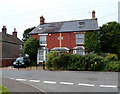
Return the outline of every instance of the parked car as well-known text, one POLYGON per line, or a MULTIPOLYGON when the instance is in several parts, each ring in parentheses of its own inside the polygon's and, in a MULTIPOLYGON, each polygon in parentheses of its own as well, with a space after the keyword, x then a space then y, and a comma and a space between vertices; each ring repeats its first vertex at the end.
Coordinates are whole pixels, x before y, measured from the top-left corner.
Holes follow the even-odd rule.
POLYGON ((14 63, 13 61, 13 67, 16 68, 27 68, 25 67, 29 66, 30 61, 29 60, 28 58, 24 57, 18 57, 15 61, 14 63))

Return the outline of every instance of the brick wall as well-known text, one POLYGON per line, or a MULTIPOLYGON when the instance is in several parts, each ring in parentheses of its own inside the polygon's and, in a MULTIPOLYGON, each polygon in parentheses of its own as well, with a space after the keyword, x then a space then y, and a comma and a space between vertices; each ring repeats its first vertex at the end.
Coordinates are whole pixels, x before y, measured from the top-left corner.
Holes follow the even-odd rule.
POLYGON ((73 49, 76 45, 75 46, 76 42, 75 37, 75 33, 73 32, 69 33, 62 33, 62 35, 61 35, 63 38, 62 43, 62 47, 66 47, 70 49, 73 49))
POLYGON ((1 60, 2 62, 0 67, 4 67, 11 66, 13 63, 15 59, 3 59, 1 60))
MULTIPOLYGON (((66 47, 70 49, 72 49, 76 46, 75 42, 76 43, 75 37, 75 33, 73 32, 69 32, 71 33, 61 33, 61 37, 63 37, 63 40, 61 40, 61 47, 66 47)), ((50 49, 57 47, 60 47, 60 40, 58 40, 58 37, 60 37, 60 33, 50 33, 52 34, 48 34, 47 37, 47 48, 50 49)), ((31 36, 39 39, 40 36, 36 34, 37 35, 33 35, 31 36)))
POLYGON ((59 43, 58 36, 59 38, 59 33, 51 33, 53 34, 49 34, 47 37, 47 45, 48 49, 51 49, 55 47, 59 47, 59 43))
POLYGON ((30 35, 35 38, 39 39, 39 35, 35 34, 30 35))

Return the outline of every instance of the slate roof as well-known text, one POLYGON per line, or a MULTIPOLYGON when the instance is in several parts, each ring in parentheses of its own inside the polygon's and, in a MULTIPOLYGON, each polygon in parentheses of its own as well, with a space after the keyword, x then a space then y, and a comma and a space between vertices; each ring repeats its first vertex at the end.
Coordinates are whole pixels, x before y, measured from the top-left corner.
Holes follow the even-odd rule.
POLYGON ((23 44, 23 42, 18 38, 12 35, 6 34, 2 32, 0 32, 0 37, 1 35, 0 40, 0 41, 5 42, 7 42, 19 45, 23 44))
POLYGON ((58 22, 46 23, 42 25, 39 24, 36 28, 31 31, 30 34, 35 34, 50 33, 65 32, 78 32, 87 31, 91 31, 98 30, 99 29, 97 19, 83 19, 85 20, 80 20, 68 21, 58 22), (83 23, 83 25, 78 24, 80 23, 83 23))
POLYGON ((0 46, 1 44, 0 49, 0 53, 3 53, 1 54, 0 55, 0 60, 1 58, 4 59, 11 59, 16 58, 21 54, 20 45, 24 44, 23 43, 20 39, 15 36, 7 34, 3 33, 5 32, 0 32, 0 46))

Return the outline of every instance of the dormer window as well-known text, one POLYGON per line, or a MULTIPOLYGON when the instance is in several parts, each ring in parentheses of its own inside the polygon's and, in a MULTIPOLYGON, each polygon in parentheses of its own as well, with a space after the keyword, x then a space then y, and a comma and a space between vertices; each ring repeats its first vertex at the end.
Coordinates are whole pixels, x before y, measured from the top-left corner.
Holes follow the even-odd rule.
POLYGON ((38 29, 39 31, 43 29, 44 28, 40 27, 38 29))
POLYGON ((84 27, 85 22, 84 24, 84 22, 79 22, 78 27, 80 28, 84 27))

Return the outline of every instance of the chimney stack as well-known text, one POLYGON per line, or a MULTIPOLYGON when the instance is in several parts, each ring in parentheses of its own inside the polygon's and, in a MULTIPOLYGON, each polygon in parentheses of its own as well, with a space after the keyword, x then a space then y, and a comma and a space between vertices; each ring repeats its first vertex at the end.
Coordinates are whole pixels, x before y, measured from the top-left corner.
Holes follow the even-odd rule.
POLYGON ((93 9, 92 14, 92 19, 95 20, 96 18, 95 11, 93 9))
POLYGON ((12 33, 12 35, 17 37, 17 32, 15 27, 14 30, 12 33))
POLYGON ((41 16, 40 19, 40 25, 44 24, 45 22, 45 20, 43 16, 41 16))
POLYGON ((3 26, 2 31, 2 32, 6 34, 7 30, 6 26, 3 26))

